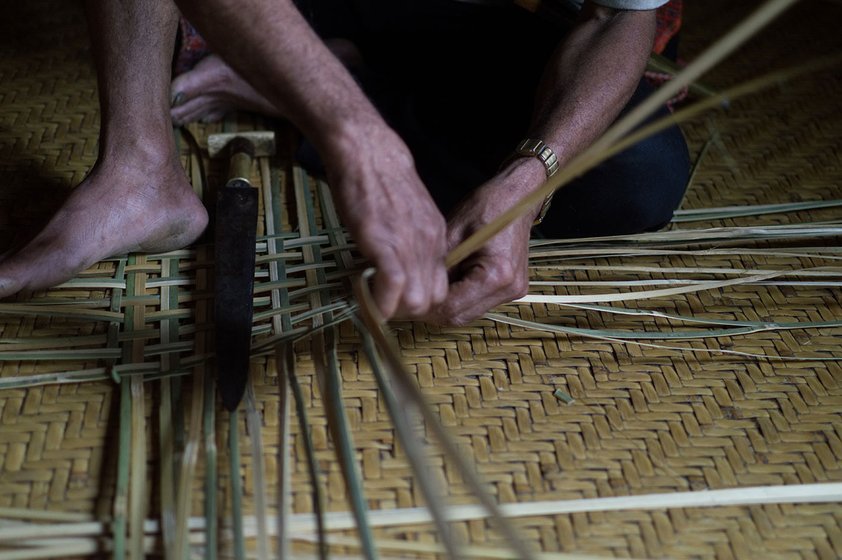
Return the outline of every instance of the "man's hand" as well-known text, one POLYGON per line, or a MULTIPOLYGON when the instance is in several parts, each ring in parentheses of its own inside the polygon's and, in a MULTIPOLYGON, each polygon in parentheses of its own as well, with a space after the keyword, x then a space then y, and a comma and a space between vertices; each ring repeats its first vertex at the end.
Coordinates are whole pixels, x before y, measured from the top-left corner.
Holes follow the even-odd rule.
POLYGON ((376 304, 385 318, 417 318, 426 315, 431 308, 444 300, 448 290, 447 273, 443 263, 446 255, 445 221, 417 174, 409 151, 397 135, 387 127, 374 124, 364 135, 354 130, 352 149, 342 150, 328 164, 329 181, 343 219, 363 255, 372 262, 378 272, 374 277, 373 294, 376 304))
MULTIPOLYGON (((426 316, 427 321, 443 324, 464 325, 480 317, 493 307, 524 296, 528 290, 528 243, 532 224, 536 210, 517 220, 490 240, 480 249, 450 271, 450 287, 447 299, 426 316)), ((506 172, 502 173, 477 189, 461 203, 449 218, 447 238, 449 249, 454 248, 477 230, 516 204, 525 194, 524 188, 529 185, 539 184, 543 173, 543 167, 536 159, 520 160, 506 172), (514 167, 520 171, 511 172, 514 167)))

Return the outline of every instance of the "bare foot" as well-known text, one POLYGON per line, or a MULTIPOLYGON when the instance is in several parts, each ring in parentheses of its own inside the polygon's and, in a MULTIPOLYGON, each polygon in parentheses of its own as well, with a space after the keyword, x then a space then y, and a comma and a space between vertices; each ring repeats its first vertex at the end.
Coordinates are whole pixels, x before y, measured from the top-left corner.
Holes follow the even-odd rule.
POLYGON ((183 247, 195 240, 206 227, 208 218, 205 208, 193 191, 183 171, 175 159, 141 166, 139 160, 129 164, 97 164, 85 180, 75 188, 65 203, 36 237, 22 248, 0 261, 0 298, 20 292, 28 292, 60 284, 104 258, 131 251, 163 252, 183 247))
MULTIPOLYGON (((173 80, 171 88, 173 103, 171 114, 173 123, 180 125, 192 122, 214 122, 220 120, 226 113, 237 110, 249 111, 272 117, 279 117, 283 116, 275 106, 249 84, 223 60, 214 54, 203 58, 192 70, 178 76, 173 80)), ((352 68, 362 64, 361 55, 353 43, 344 39, 329 39, 324 43, 347 67, 352 68)))

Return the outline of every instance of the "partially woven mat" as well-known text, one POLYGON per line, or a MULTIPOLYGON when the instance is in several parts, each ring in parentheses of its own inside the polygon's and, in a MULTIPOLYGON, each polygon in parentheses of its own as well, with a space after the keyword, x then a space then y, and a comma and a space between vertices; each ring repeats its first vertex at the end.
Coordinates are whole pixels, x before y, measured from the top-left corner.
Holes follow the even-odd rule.
MULTIPOLYGON (((698 350, 691 352, 530 330, 484 319, 462 329, 403 323, 394 325, 405 362, 447 426, 502 503, 517 503, 842 481, 842 368, 837 361, 815 361, 842 353, 842 327, 797 329, 674 343, 698 350), (722 353, 717 350, 772 356, 772 360, 722 353), (575 399, 569 404, 553 395, 558 388, 575 399)), ((203 246, 167 255, 135 255, 107 260, 60 288, 0 308, 0 507, 72 513, 104 519, 112 515, 115 487, 118 395, 132 374, 185 371, 180 392, 188 416, 198 373, 208 362, 210 248, 203 246), (24 377, 42 380, 43 385, 10 388, 24 377), (35 361, 30 353, 41 348, 55 352, 35 361)), ((0 249, 32 233, 95 161, 98 120, 95 82, 83 18, 76 4, 42 1, 3 6, 0 41, 0 249)), ((838 67, 735 102, 727 111, 709 114, 683 126, 698 168, 682 209, 842 199, 842 77, 838 67)), ((332 211, 327 186, 291 167, 283 149, 280 158, 262 162, 255 179, 262 190, 255 356, 252 373, 260 412, 271 509, 275 508, 278 432, 278 363, 272 351, 273 336, 307 326, 314 310, 342 312, 343 278, 353 261, 332 211)), ((543 550, 623 557, 730 558, 842 558, 842 505, 797 503, 545 514, 520 519, 524 537, 543 550)), ((338 348, 345 400, 372 511, 410 508, 424 503, 393 431, 354 327, 347 321, 338 327, 338 348)), ((838 284, 737 286, 629 303, 623 307, 715 319, 768 322, 832 322, 842 318, 838 284)), ((841 49, 842 5, 830 2, 801 3, 704 79, 718 88, 841 49)), ((835 263, 805 254, 802 241, 786 241, 788 255, 715 252, 705 255, 605 256, 564 261, 569 269, 535 267, 534 280, 605 281, 669 280, 671 267, 798 270, 835 263)), ((344 487, 329 441, 308 338, 295 342, 296 368, 307 404, 330 511, 347 511, 344 487)), ((509 305, 497 310, 525 320, 585 329, 671 331, 662 319, 535 303, 509 305)), ((688 60, 748 13, 742 2, 689 3, 681 54, 688 60)), ((715 219, 678 228, 839 222, 839 206, 796 212, 715 219)), ((160 513, 157 464, 160 391, 158 381, 146 383, 150 518, 160 513)), ((312 512, 306 466, 297 427, 293 427, 293 511, 312 512)), ((457 535, 474 544, 499 547, 500 536, 483 519, 456 523, 457 535)), ((428 523, 377 529, 377 537, 430 543, 437 538, 428 523)), ((450 466, 438 455, 435 467, 454 503, 475 503, 450 466)), ((201 141, 210 131, 274 125, 243 116, 220 125, 191 127, 201 141)), ((243 430, 245 511, 255 511, 250 453, 243 430)), ((199 189, 198 158, 182 143, 184 166, 199 189)), ((585 294, 600 289, 577 285, 541 288, 548 293, 585 294)), ((201 475, 193 481, 193 514, 201 517, 203 493, 201 475)), ((219 419, 220 464, 224 464, 225 428, 219 419)), ((816 242, 835 251, 839 237, 816 242)), ((227 474, 220 473, 219 487, 228 488, 227 474)), ((386 555, 406 557, 400 546, 386 555)))

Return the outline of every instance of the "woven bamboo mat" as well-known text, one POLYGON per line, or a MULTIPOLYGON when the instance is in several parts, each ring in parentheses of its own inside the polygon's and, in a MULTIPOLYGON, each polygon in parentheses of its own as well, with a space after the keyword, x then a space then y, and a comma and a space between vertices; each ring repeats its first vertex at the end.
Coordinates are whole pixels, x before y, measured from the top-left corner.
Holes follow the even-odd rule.
MULTIPOLYGON (((840 327, 789 330, 687 342, 693 353, 541 332, 484 320, 460 329, 406 323, 394 325, 403 357, 452 434, 473 459, 501 503, 519 503, 842 481, 842 370, 838 361, 786 360, 840 355, 840 327), (717 349, 781 357, 775 361, 704 351, 717 349), (552 395, 558 388, 576 399, 569 405, 552 395)), ((132 373, 185 372, 171 390, 181 394, 188 418, 207 358, 210 252, 203 246, 169 255, 136 255, 106 260, 63 287, 0 314, 0 340, 15 347, 0 354, 0 381, 58 373, 75 382, 0 389, 0 506, 110 516, 114 505, 118 395, 132 373), (31 360, 26 353, 59 339, 67 343, 61 359, 31 360), (67 312, 46 319, 35 306, 49 303, 67 312), (182 352, 161 353, 178 343, 182 352)), ((0 248, 33 231, 95 160, 98 112, 84 20, 75 4, 36 2, 7 7, 0 24, 0 248)), ((837 71, 801 79, 744 100, 684 126, 693 155, 701 158, 684 209, 842 199, 842 75, 837 71)), ((639 558, 834 558, 842 556, 842 505, 833 503, 681 508, 548 514, 520 519, 523 535, 544 550, 639 558)), ((269 344, 277 334, 306 326, 313 313, 341 299, 343 273, 354 259, 339 234, 325 185, 291 169, 283 156, 262 164, 255 178, 263 191, 256 327, 257 354, 252 364, 268 480, 276 479, 278 435, 278 364, 269 344), (309 292, 314 281, 335 287, 309 292)), ((338 327, 338 350, 346 403, 371 509, 387 511, 421 505, 420 493, 399 448, 355 329, 347 321, 338 327)), ((631 308, 728 320, 793 322, 838 320, 842 315, 838 286, 739 286, 627 304, 631 308)), ((829 1, 801 4, 705 79, 714 86, 727 86, 754 75, 841 49, 837 29, 842 7, 829 1)), ((702 255, 585 258, 569 261, 568 280, 664 280, 670 267, 802 269, 831 263, 807 256, 722 253, 702 255)), ((347 511, 344 486, 330 445, 308 339, 295 342, 296 368, 307 404, 330 511, 347 511)), ((500 311, 528 320, 591 329, 671 330, 663 320, 545 304, 505 305, 500 311)), ((746 5, 719 1, 689 4, 682 55, 689 58, 746 14, 746 5)), ((159 512, 157 415, 161 399, 159 382, 145 383, 150 517, 159 512)), ((719 219, 683 227, 791 224, 840 220, 839 207, 780 214, 719 219)), ((299 432, 294 426, 293 510, 300 513, 313 511, 299 432)), ((484 520, 457 522, 457 533, 471 543, 496 546, 501 538, 484 520)), ((436 539, 428 523, 378 529, 378 537, 426 543, 436 539)), ((474 503, 446 461, 437 455, 435 469, 455 503, 474 503)), ((247 512, 254 512, 255 499, 247 432, 241 427, 247 512)), ((219 128, 264 127, 268 124, 245 117, 217 126, 192 128, 200 139, 219 128)), ((194 515, 202 515, 201 464, 194 485, 194 515)), ((182 145, 183 162, 197 184, 197 159, 182 145)), ((217 421, 222 465, 227 432, 220 412, 217 421)), ((535 268, 535 280, 559 278, 558 269, 535 268)), ((560 294, 586 294, 593 290, 581 285, 558 288, 560 294)), ((220 473, 220 487, 228 488, 227 474, 220 473)), ((837 237, 819 243, 838 247, 837 237)))

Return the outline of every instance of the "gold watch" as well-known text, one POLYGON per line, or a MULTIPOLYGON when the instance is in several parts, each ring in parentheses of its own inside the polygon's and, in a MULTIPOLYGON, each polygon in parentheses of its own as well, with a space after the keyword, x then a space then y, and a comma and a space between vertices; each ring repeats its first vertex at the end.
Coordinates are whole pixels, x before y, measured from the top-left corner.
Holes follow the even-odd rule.
MULTIPOLYGON (((555 174, 559 168, 558 158, 552 149, 540 139, 528 139, 521 140, 511 157, 506 160, 508 162, 517 157, 535 157, 539 159, 544 166, 548 178, 555 174)), ((541 223, 549 210, 552 199, 554 193, 550 193, 544 200, 538 214, 532 225, 537 225, 541 223)))

